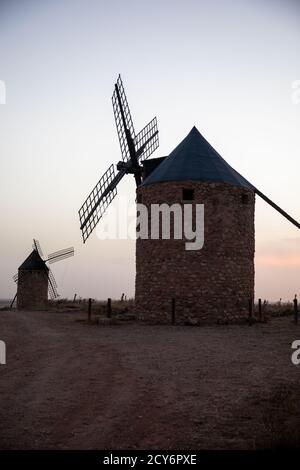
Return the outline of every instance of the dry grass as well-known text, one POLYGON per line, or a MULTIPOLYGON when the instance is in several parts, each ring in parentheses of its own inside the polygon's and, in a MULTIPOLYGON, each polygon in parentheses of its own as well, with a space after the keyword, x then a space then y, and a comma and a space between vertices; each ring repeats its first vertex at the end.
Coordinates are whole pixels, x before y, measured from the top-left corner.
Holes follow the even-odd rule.
MULTIPOLYGON (((292 302, 283 302, 279 301, 277 302, 273 302, 263 301, 262 306, 262 312, 264 321, 266 321, 272 317, 276 317, 291 316, 294 314, 294 307, 292 302)), ((257 304, 256 302, 254 312, 257 319, 259 315, 258 302, 257 304)))
MULTIPOLYGON (((88 299, 82 299, 74 301, 71 301, 67 299, 60 299, 56 301, 49 301, 48 311, 65 313, 72 312, 82 312, 87 316, 88 308, 88 299)), ((134 300, 130 299, 121 301, 112 299, 111 304, 112 311, 111 314, 112 318, 118 320, 125 319, 123 320, 133 319, 134 317, 133 309, 134 305, 134 300)), ((98 319, 102 318, 107 316, 107 301, 100 301, 92 299, 92 323, 98 323, 98 319)))
MULTIPOLYGON (((284 302, 280 301, 276 302, 269 302, 264 300, 262 304, 262 319, 259 318, 258 302, 254 304, 254 314, 252 318, 252 324, 260 321, 267 322, 273 318, 284 317, 293 317, 294 313, 294 307, 293 302, 284 302)), ((87 316, 89 298, 79 298, 74 301, 66 298, 61 298, 57 300, 49 300, 46 311, 63 313, 80 312, 87 316)), ((111 299, 112 315, 113 323, 118 323, 119 320, 131 320, 135 319, 134 298, 130 298, 125 300, 115 299, 111 299)), ((98 318, 103 318, 107 316, 107 300, 98 300, 92 299, 92 323, 98 323, 98 318)), ((6 305, 0 306, 0 311, 4 311, 11 310, 9 306, 10 301, 7 301, 6 305)), ((244 321, 240 321, 235 323, 244 323, 244 321)), ((81 320, 84 321, 85 317, 81 320)))

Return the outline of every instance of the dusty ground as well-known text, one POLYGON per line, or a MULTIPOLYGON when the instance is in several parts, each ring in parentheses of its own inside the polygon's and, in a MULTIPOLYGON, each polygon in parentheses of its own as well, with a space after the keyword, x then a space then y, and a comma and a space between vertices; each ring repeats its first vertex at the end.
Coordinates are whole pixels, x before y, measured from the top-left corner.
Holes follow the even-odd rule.
POLYGON ((235 326, 201 327, 148 326, 137 324, 126 324, 111 326, 100 326, 84 324, 74 320, 84 316, 79 313, 19 312, 0 312, 0 338, 7 343, 7 366, 0 365, 0 449, 99 448, 107 449, 174 448, 180 449, 245 448, 250 449, 269 444, 274 436, 283 431, 287 419, 300 416, 300 404, 293 398, 292 408, 284 403, 290 396, 300 386, 300 366, 293 366, 290 359, 292 341, 300 338, 300 326, 293 325, 290 317, 274 319, 267 324, 235 326))

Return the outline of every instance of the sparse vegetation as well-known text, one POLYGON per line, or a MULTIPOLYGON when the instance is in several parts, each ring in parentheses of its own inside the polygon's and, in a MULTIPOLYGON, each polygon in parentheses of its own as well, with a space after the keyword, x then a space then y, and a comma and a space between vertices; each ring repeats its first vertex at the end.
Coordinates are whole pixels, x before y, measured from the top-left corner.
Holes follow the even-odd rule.
MULTIPOLYGON (((294 314, 293 307, 293 303, 291 302, 284 302, 280 301, 276 302, 269 302, 265 299, 262 303, 262 312, 264 321, 266 321, 272 317, 292 316, 294 314)), ((255 316, 258 318, 259 315, 258 304, 257 302, 255 305, 255 316)))
MULTIPOLYGON (((74 301, 67 299, 61 299, 54 301, 49 301, 49 310, 55 312, 67 313, 68 312, 83 312, 84 316, 83 321, 86 319, 86 315, 88 310, 88 299, 83 299, 79 299, 74 301)), ((112 299, 111 303, 112 311, 112 316, 114 320, 130 320, 134 319, 134 299, 120 300, 112 299)), ((107 315, 107 301, 101 301, 92 299, 92 323, 98 323, 99 318, 105 318, 107 315)), ((112 323, 116 323, 115 321, 112 323)))

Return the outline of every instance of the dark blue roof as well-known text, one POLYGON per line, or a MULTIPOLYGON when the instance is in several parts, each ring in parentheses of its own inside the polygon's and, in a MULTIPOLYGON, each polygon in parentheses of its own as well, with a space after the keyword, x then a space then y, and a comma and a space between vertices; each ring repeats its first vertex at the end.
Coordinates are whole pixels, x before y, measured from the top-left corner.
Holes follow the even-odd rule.
POLYGON ((182 181, 193 180, 207 182, 220 182, 255 190, 254 186, 230 166, 216 151, 206 140, 194 126, 185 138, 144 181, 141 185, 147 185, 155 183, 170 181, 182 181))
POLYGON ((21 270, 43 270, 48 271, 49 269, 45 263, 40 256, 38 252, 34 249, 32 252, 26 259, 19 268, 21 270))

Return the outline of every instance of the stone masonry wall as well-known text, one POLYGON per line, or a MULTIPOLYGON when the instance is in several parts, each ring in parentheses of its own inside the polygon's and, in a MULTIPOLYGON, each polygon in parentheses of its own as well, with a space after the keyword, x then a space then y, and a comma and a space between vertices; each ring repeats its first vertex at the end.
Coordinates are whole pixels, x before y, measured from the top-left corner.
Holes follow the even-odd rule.
POLYGON ((137 315, 142 320, 157 323, 171 323, 171 298, 176 298, 176 323, 206 324, 219 322, 236 321, 247 317, 249 297, 254 298, 254 253, 255 249, 254 230, 254 218, 255 196, 253 191, 221 183, 188 182, 165 182, 137 188, 138 201, 146 205, 149 209, 151 204, 166 204, 182 203, 182 189, 194 189, 194 204, 204 204, 205 237, 203 249, 196 251, 185 251, 185 240, 166 240, 136 239, 136 289, 135 298, 137 315))
POLYGON ((40 309, 45 308, 48 298, 48 277, 46 272, 37 270, 27 271, 19 271, 19 277, 17 293, 17 308, 20 309, 36 310, 40 309))

